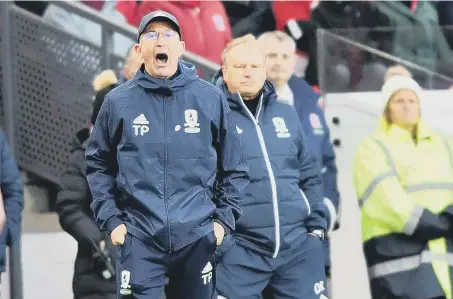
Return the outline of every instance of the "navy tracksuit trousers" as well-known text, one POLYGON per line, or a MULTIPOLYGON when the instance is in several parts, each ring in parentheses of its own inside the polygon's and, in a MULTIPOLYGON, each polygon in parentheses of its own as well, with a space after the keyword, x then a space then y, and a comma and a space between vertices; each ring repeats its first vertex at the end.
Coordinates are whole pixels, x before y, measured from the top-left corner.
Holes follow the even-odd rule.
POLYGON ((212 299, 215 289, 215 260, 214 255, 216 247, 216 238, 213 231, 209 234, 180 250, 172 253, 167 253, 160 250, 150 242, 145 243, 131 234, 127 234, 124 244, 118 248, 117 271, 117 286, 118 298, 125 299, 162 299, 166 278, 169 277, 169 284, 166 290, 166 296, 170 299, 212 299))
POLYGON ((283 253, 274 259, 272 257, 263 255, 241 246, 235 242, 233 238, 227 236, 218 250, 223 252, 218 258, 216 285, 219 298, 236 299, 261 299, 264 290, 266 289, 266 298, 279 299, 328 299, 328 292, 324 266, 323 245, 318 237, 308 235, 302 246, 283 253))

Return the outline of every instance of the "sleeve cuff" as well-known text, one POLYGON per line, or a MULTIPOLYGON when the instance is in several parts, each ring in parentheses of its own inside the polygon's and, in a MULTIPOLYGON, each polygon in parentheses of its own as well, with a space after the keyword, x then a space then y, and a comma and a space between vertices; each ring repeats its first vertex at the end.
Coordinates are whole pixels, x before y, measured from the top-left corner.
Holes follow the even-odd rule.
POLYGON ((123 222, 120 218, 116 217, 112 218, 107 221, 106 228, 109 235, 110 235, 113 230, 120 225, 124 223, 123 222))
POLYGON ((214 221, 215 221, 222 225, 229 233, 234 231, 235 227, 235 218, 230 208, 225 208, 221 209, 217 208, 214 217, 214 221))
POLYGON ((324 197, 323 201, 328 211, 329 215, 329 223, 326 234, 328 235, 334 230, 335 224, 337 221, 337 215, 336 210, 334 205, 330 199, 326 197, 324 197))
POLYGON ((68 231, 68 232, 74 234, 74 236, 78 240, 83 240, 88 239, 89 242, 93 240, 96 244, 98 243, 103 239, 103 235, 98 227, 95 222, 90 219, 84 218, 79 218, 79 220, 74 223, 73 223, 71 228, 67 227, 73 231, 68 231))

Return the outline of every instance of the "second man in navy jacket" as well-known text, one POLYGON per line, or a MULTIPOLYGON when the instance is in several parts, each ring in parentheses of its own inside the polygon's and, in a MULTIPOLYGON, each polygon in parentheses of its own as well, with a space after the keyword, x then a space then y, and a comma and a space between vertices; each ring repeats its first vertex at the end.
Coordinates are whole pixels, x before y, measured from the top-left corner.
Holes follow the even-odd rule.
POLYGON ((322 248, 323 235, 327 227, 326 210, 322 200, 322 187, 319 167, 309 151, 307 141, 294 107, 278 102, 274 87, 266 78, 263 53, 257 40, 251 34, 232 41, 224 51, 222 71, 214 78, 214 83, 225 91, 231 110, 231 116, 237 125, 236 130, 242 137, 244 151, 248 159, 250 170, 250 180, 242 206, 243 214, 237 223, 235 232, 227 237, 218 249, 217 290, 220 297, 239 299, 261 298, 262 291, 267 287, 271 290, 273 299, 293 298, 316 299, 327 295, 322 248))
MULTIPOLYGON (((258 39, 266 56, 267 79, 271 81, 276 89, 278 97, 278 101, 294 106, 308 140, 308 145, 313 155, 315 156, 322 173, 323 191, 323 201, 328 211, 328 221, 329 225, 326 237, 324 241, 324 254, 326 275, 330 278, 331 269, 329 236, 331 232, 339 226, 340 195, 338 190, 336 158, 330 138, 330 132, 325 117, 324 113, 318 103, 319 99, 319 94, 314 91, 304 79, 293 75, 296 58, 296 45, 291 37, 282 32, 276 31, 263 33, 258 39)), ((328 291, 332 296, 332 290, 328 291)))
POLYGON ((240 204, 244 189, 248 183, 248 167, 241 149, 240 139, 234 125, 230 123, 229 108, 223 93, 217 88, 199 78, 193 66, 179 60, 184 48, 179 25, 175 17, 163 11, 156 11, 145 16, 139 27, 136 50, 145 61, 135 78, 117 87, 106 96, 89 141, 86 153, 87 175, 93 198, 92 209, 100 226, 110 234, 113 244, 119 246, 117 272, 118 298, 162 298, 166 275, 170 280, 169 297, 185 299, 210 299, 214 290, 215 272, 214 252, 227 233, 234 231, 236 222, 241 213, 240 204))

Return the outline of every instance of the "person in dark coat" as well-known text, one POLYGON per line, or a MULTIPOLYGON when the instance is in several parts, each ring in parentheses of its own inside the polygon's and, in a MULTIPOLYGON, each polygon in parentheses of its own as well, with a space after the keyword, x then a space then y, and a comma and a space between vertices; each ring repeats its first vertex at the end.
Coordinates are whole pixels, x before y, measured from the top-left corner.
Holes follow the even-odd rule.
POLYGON ((24 191, 20 173, 13 155, 8 145, 6 137, 3 131, 0 128, 0 185, 1 183, 0 201, 0 273, 5 272, 6 260, 6 247, 10 247, 20 240, 22 218, 22 214, 24 203, 24 191))
POLYGON ((137 32, 135 49, 143 59, 144 63, 134 78, 116 88, 107 95, 89 139, 86 152, 87 178, 93 198, 91 207, 102 230, 108 231, 113 244, 119 246, 117 268, 118 274, 117 287, 119 298, 158 298, 162 295, 166 276, 174 286, 173 290, 178 298, 195 299, 212 298, 215 280, 215 250, 227 234, 235 230, 235 224, 241 213, 240 204, 244 190, 249 182, 247 162, 241 152, 241 139, 233 123, 229 122, 229 107, 222 92, 207 82, 200 79, 194 66, 180 59, 185 48, 178 20, 167 11, 154 11, 144 17, 137 32))
MULTIPOLYGON (((112 244, 109 237, 101 232, 96 223, 90 208, 92 198, 86 176, 85 153, 86 146, 90 133, 90 128, 85 128, 76 133, 70 158, 60 181, 60 191, 57 198, 57 211, 62 228, 78 241, 78 251, 74 266, 73 287, 74 299, 112 299, 116 298, 115 276, 108 269, 108 259, 111 259, 110 265, 115 265, 116 249, 112 244)), ((116 86, 117 82, 116 78, 112 71, 108 70, 100 74, 93 83, 96 94, 93 104, 93 110, 91 121, 94 125, 100 109, 104 100, 104 96, 116 86)))
MULTIPOLYGON (((312 153, 315 157, 321 171, 322 181, 322 190, 323 202, 328 212, 328 228, 326 237, 323 243, 325 273, 330 283, 331 271, 330 248, 329 239, 331 232, 339 227, 340 221, 340 196, 337 181, 337 173, 336 158, 330 138, 330 134, 324 113, 318 103, 319 99, 319 95, 309 86, 305 80, 292 74, 294 69, 296 46, 291 37, 282 32, 275 31, 265 33, 258 38, 266 55, 267 79, 272 82, 276 90, 278 97, 277 101, 285 103, 294 107, 308 141, 308 145, 312 153)), ((271 298, 265 294, 264 299, 271 298)), ((329 288, 329 294, 333 293, 329 288)))
POLYGON ((247 187, 241 208, 243 213, 236 224, 236 231, 225 238, 224 242, 216 249, 217 265, 216 287, 219 297, 241 299, 262 298, 261 294, 264 289, 269 289, 271 299, 295 298, 312 299, 328 298, 327 286, 323 260, 322 243, 327 226, 328 212, 323 203, 322 194, 322 184, 319 166, 310 151, 308 143, 294 107, 278 101, 276 90, 270 81, 266 80, 265 60, 261 46, 254 36, 249 35, 233 40, 224 51, 222 68, 212 81, 226 94, 231 111, 231 118, 235 123, 237 132, 242 136, 243 149, 249 163, 250 183, 247 187))

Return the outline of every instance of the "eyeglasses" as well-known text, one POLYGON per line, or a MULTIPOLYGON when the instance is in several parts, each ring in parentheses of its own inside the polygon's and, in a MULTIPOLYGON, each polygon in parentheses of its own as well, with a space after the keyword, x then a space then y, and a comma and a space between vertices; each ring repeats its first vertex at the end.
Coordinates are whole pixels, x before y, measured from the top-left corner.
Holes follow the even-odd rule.
POLYGON ((171 30, 167 30, 163 32, 158 32, 152 31, 144 33, 143 35, 146 39, 157 40, 159 36, 161 33, 164 39, 169 39, 173 38, 176 34, 176 32, 171 30))

